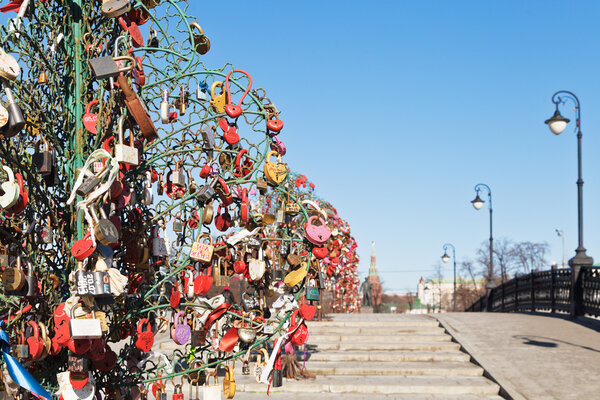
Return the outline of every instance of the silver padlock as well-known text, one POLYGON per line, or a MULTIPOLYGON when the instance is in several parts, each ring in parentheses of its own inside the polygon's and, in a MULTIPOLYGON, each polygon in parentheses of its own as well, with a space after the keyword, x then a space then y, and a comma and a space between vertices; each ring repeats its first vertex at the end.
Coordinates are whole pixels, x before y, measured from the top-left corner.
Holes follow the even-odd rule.
POLYGON ((118 137, 118 142, 115 146, 115 159, 120 163, 135 166, 139 165, 139 160, 138 149, 134 145, 134 135, 130 130, 129 145, 124 144, 124 126, 125 115, 123 115, 119 118, 118 137))
POLYGON ((214 134, 215 136, 214 130, 208 126, 204 126, 201 131, 203 139, 203 149, 206 153, 211 160, 213 156, 213 150, 215 147, 215 139, 214 134))
POLYGON ((186 177, 181 166, 179 162, 176 165, 176 169, 172 171, 171 176, 171 181, 172 185, 179 186, 181 187, 186 186, 186 177))
POLYGON ((200 204, 205 204, 211 200, 214 196, 215 194, 214 187, 218 181, 218 177, 214 177, 209 184, 201 186, 197 192, 197 199, 200 204))
POLYGON ((182 233, 184 228, 184 224, 183 223, 179 217, 177 217, 173 223, 173 231, 176 233, 182 233))
POLYGON ((283 224, 285 221, 285 215, 284 210, 280 208, 276 213, 276 222, 279 224, 283 224))

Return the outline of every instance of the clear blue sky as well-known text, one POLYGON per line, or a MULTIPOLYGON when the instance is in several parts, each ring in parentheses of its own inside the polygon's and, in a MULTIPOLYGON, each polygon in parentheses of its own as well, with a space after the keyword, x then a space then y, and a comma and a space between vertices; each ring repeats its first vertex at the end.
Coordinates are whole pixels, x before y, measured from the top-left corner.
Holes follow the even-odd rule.
MULTIPOLYGON (((319 195, 331 201, 350 223, 360 245, 362 275, 368 270, 371 239, 375 240, 379 269, 386 288, 394 293, 415 289, 418 277, 431 275, 446 241, 456 244, 458 261, 474 257, 475 249, 489 237, 487 207, 477 212, 471 207, 476 182, 485 182, 493 189, 495 237, 548 242, 552 248, 549 260, 561 260, 561 243, 553 229, 562 227, 567 237, 567 259, 572 256, 577 243, 576 206, 576 138, 571 124, 561 136, 553 136, 542 122, 554 113, 549 97, 560 88, 576 92, 582 103, 585 240, 588 253, 600 261, 600 102, 600 23, 600 1, 557 1, 413 1, 193 2, 190 11, 198 17, 213 45, 205 64, 216 67, 227 61, 251 73, 257 86, 263 86, 282 112, 286 133, 281 136, 288 148, 287 162, 315 182, 319 195)), ((562 108, 564 116, 575 119, 570 106, 562 108)), ((445 276, 452 276, 449 264, 444 270, 445 276)))

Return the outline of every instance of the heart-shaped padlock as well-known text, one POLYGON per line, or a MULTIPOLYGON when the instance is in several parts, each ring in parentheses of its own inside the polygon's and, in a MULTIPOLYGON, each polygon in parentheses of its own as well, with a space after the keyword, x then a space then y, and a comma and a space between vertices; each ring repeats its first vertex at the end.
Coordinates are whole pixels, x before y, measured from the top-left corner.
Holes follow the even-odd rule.
POLYGON ((181 293, 179 290, 178 284, 177 283, 173 285, 173 286, 170 298, 170 303, 171 307, 176 308, 177 308, 180 302, 181 297, 181 293))
POLYGON ((29 321, 28 324, 33 328, 32 336, 27 337, 27 342, 29 349, 29 353, 31 357, 34 361, 40 358, 44 350, 44 344, 40 337, 39 326, 35 321, 29 321))
POLYGON ((187 322, 187 318, 183 316, 183 312, 181 311, 175 315, 175 320, 174 331, 173 335, 173 339, 177 344, 182 345, 186 344, 190 340, 191 334, 191 329, 187 322), (181 324, 181 318, 183 318, 183 322, 181 324))
POLYGON ((318 246, 321 246, 327 242, 331 236, 331 232, 325 221, 322 217, 314 216, 310 217, 305 226, 305 235, 308 240, 312 243, 318 246))
POLYGON ((282 129, 283 127, 283 123, 280 119, 276 118, 272 119, 267 122, 267 128, 271 131, 279 133, 282 129))
POLYGON ((88 356, 93 362, 94 360, 98 361, 102 360, 106 355, 106 344, 105 340, 101 338, 95 339, 90 339, 90 349, 88 352, 88 356))
POLYGON ((303 301, 299 308, 299 315, 304 319, 308 321, 311 321, 314 317, 316 313, 316 307, 313 305, 309 304, 308 305, 304 299, 303 301))
POLYGON ((329 252, 327 248, 325 247, 313 247, 312 252, 314 256, 318 259, 323 259, 328 256, 329 252))
POLYGON ((227 104, 225 108, 225 111, 229 117, 234 118, 235 118, 239 117, 242 113, 242 109, 240 106, 232 104, 227 104))
POLYGON ((136 347, 142 351, 146 352, 150 351, 154 342, 154 335, 151 330, 150 323, 147 319, 148 318, 144 318, 139 321, 138 326, 137 332, 136 347), (147 327, 144 331, 144 324, 147 327))
POLYGON ((98 100, 93 100, 88 103, 86 108, 86 112, 83 117, 83 122, 84 126, 89 132, 93 134, 97 134, 97 125, 98 115, 90 111, 92 107, 98 104, 98 100))
POLYGON ((219 205, 217 213, 218 214, 215 218, 215 227, 220 231, 227 231, 230 227, 232 223, 231 216, 228 212, 227 208, 225 206, 223 212, 221 212, 221 205, 219 205))
POLYGON ((97 369, 102 372, 108 372, 113 369, 116 365, 118 357, 116 353, 109 348, 111 347, 106 346, 106 350, 104 358, 96 361, 92 361, 93 366, 97 369))
POLYGON ((71 337, 67 343, 67 347, 74 353, 78 355, 82 355, 89 351, 91 344, 89 339, 72 339, 71 337))
POLYGON ((219 119, 219 126, 223 131, 223 137, 226 142, 231 145, 238 143, 240 139, 238 132, 238 128, 236 123, 230 123, 224 118, 219 119))

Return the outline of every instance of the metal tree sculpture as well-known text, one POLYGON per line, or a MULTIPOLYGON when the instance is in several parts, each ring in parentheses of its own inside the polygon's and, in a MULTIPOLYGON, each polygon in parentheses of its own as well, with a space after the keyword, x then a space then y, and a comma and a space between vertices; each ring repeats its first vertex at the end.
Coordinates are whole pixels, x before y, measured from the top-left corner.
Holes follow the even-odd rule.
MULTIPOLYGON (((23 353, 16 354, 43 386, 63 394, 76 390, 102 391, 108 398, 164 391, 166 380, 181 376, 197 382, 207 375, 204 371, 246 356, 279 333, 278 345, 287 339, 298 345, 307 340, 304 318, 309 319, 310 305, 296 310, 308 278, 318 273, 305 227, 309 211, 296 195, 280 185, 289 171, 281 158, 286 149, 278 137, 283 127, 276 108, 262 89, 253 90, 250 74, 227 65, 221 69, 206 69, 200 59, 211 46, 199 25, 187 14, 188 2, 182 0, 104 1, 102 5, 78 0, 59 2, 14 2, 20 14, 2 29, 3 65, 11 63, 13 54, 21 73, 0 72, 6 87, 10 86, 26 120, 20 124, 17 112, 9 106, 0 144, 0 155, 10 182, 3 190, 17 198, 2 204, 0 239, 7 250, 0 259, 4 292, 0 299, 6 322, 7 340, 23 353), (166 360, 149 358, 155 335, 159 339, 171 330, 176 347, 166 360), (274 195, 285 196, 293 211, 282 218, 271 214, 266 200, 274 195), (234 278, 244 282, 245 291, 238 301, 220 293, 234 278), (40 329, 39 349, 18 348, 22 336, 35 337, 40 329), (298 258, 288 263, 293 248, 298 258)), ((259 380, 265 383, 279 378, 276 370, 265 370, 259 380)))

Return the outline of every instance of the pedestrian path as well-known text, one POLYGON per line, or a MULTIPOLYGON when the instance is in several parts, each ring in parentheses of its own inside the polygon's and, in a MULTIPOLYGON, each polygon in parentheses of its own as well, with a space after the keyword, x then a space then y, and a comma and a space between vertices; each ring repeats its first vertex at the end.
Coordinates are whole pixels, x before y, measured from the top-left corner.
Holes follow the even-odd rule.
MULTIPOLYGON (((499 386, 483 376, 483 369, 471 363, 469 355, 460 351, 460 345, 455 343, 435 319, 427 316, 409 316, 389 314, 353 314, 349 315, 334 315, 331 321, 309 322, 309 352, 306 368, 317 377, 313 380, 284 380, 282 387, 270 389, 270 399, 351 399, 442 399, 494 399, 499 400, 499 386)), ((266 387, 252 381, 250 377, 237 374, 236 378, 238 391, 237 400, 266 398, 266 387)))
POLYGON ((600 320, 581 318, 576 321, 551 315, 522 313, 449 313, 436 315, 449 332, 458 340, 474 359, 491 374, 513 400, 536 399, 559 399, 563 400, 600 399, 600 320))

